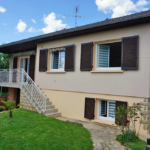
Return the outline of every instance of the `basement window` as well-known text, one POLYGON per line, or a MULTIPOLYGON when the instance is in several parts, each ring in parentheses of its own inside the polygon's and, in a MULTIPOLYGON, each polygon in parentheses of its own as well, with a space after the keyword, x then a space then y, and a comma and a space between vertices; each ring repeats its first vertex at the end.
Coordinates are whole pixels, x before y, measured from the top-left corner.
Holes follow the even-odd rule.
POLYGON ((114 101, 98 100, 98 115, 97 115, 99 119, 101 119, 111 121, 115 121, 115 112, 114 111, 116 107, 116 102, 114 101))
POLYGON ((102 43, 97 44, 96 49, 96 70, 121 70, 121 41, 114 41, 116 42, 102 43))

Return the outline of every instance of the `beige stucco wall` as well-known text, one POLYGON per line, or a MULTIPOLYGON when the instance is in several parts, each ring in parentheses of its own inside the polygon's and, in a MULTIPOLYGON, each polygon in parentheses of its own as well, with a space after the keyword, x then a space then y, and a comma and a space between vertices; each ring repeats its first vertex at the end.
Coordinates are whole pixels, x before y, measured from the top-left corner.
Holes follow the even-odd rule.
MULTIPOLYGON (((136 103, 144 102, 145 99, 146 101, 148 100, 144 98, 130 97, 121 96, 111 95, 106 95, 90 93, 71 92, 66 91, 62 91, 48 90, 42 89, 42 90, 47 97, 52 103, 56 107, 63 117, 73 118, 74 119, 86 121, 90 121, 88 119, 84 118, 85 97, 93 98, 98 99, 108 100, 115 101, 125 101, 128 103, 128 107, 129 106, 133 105, 134 101, 136 103)), ((146 129, 147 127, 147 125, 143 125, 142 123, 140 133, 145 134, 147 134, 148 130, 146 129)), ((96 110, 97 106, 95 104, 95 116, 97 115, 97 111, 96 110)), ((138 129, 139 125, 139 122, 137 122, 137 124, 136 128, 138 129)), ((97 119, 96 117, 95 119, 97 119)), ((147 121, 147 118, 146 119, 147 121)))
POLYGON ((35 77, 35 82, 41 87, 39 88, 50 89, 62 90, 69 91, 74 91, 104 94, 117 95, 129 96, 144 97, 149 97, 149 85, 150 57, 149 59, 150 53, 149 49, 150 45, 149 43, 150 39, 150 24, 144 24, 146 25, 141 25, 113 30, 96 33, 75 37, 57 40, 39 44, 37 46, 36 64, 35 77), (135 71, 125 71, 122 73, 92 73, 89 71, 80 71, 81 44, 82 43, 108 40, 110 39, 114 39, 131 36, 135 35, 139 35, 139 70, 135 71), (75 57, 75 71, 71 72, 67 72, 64 74, 47 74, 44 72, 39 72, 39 50, 43 48, 52 48, 62 46, 69 45, 72 44, 76 44, 75 57))

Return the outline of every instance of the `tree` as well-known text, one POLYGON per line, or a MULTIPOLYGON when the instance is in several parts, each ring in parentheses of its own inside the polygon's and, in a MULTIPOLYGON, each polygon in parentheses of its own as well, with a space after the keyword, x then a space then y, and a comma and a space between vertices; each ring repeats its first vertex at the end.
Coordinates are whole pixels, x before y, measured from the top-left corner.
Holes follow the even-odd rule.
MULTIPOLYGON (((14 110, 13 106, 15 102, 15 101, 10 102, 2 101, 2 102, 9 110, 9 116, 12 117, 13 117, 12 114, 13 108, 14 110)), ((0 108, 5 109, 5 107, 1 106, 0 107, 0 108)), ((19 104, 15 107, 18 107, 22 104, 19 104)))
POLYGON ((10 58, 9 54, 6 54, 0 53, 0 69, 9 69, 9 60, 10 58))

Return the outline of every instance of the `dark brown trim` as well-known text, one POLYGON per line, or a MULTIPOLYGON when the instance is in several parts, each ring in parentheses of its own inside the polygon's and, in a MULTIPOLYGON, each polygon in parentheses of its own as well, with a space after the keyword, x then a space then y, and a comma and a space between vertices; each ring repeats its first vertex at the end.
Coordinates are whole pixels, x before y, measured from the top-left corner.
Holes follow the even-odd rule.
POLYGON ((148 23, 150 20, 150 16, 142 15, 144 16, 141 16, 136 18, 131 17, 131 19, 126 19, 122 21, 121 20, 117 22, 113 21, 110 23, 102 25, 94 25, 94 24, 89 27, 76 27, 76 29, 72 30, 66 29, 68 30, 54 32, 53 34, 48 34, 42 35, 35 37, 19 41, 6 44, 7 45, 1 45, 0 48, 0 52, 5 53, 16 53, 21 52, 28 51, 36 49, 37 43, 41 43, 55 40, 67 38, 74 37, 76 36, 88 34, 98 32, 115 29, 118 28, 122 28, 130 26, 134 26, 140 24, 148 23))

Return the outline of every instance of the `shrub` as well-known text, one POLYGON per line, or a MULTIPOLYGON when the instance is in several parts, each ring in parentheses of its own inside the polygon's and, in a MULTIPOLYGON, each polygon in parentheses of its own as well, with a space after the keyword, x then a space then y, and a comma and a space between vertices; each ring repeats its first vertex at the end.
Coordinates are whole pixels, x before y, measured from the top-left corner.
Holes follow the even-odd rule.
POLYGON ((135 142, 138 138, 139 140, 138 136, 139 138, 139 132, 140 130, 142 117, 145 115, 141 114, 140 115, 141 108, 142 108, 139 103, 134 103, 133 106, 130 106, 126 108, 125 106, 121 106, 117 107, 114 111, 116 115, 117 121, 117 125, 120 127, 122 134, 117 136, 117 140, 121 142, 123 144, 125 144, 127 142, 135 142), (140 123, 139 128, 140 129, 136 130, 136 122, 139 120, 140 123))

